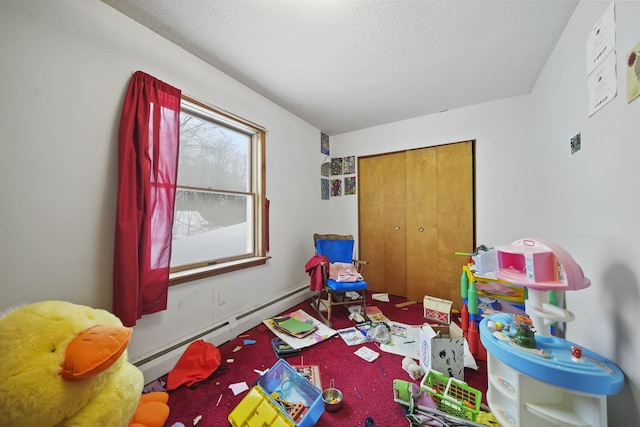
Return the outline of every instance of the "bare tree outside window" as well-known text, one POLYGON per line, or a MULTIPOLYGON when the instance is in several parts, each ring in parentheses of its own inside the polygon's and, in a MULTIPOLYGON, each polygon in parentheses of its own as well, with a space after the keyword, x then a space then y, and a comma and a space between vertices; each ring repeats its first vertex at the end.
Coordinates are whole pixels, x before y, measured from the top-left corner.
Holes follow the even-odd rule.
POLYGON ((180 146, 178 166, 178 185, 174 217, 171 266, 174 271, 222 263, 226 261, 260 255, 260 228, 256 226, 263 214, 262 209, 263 203, 257 203, 262 199, 259 170, 260 149, 264 136, 263 132, 200 104, 193 103, 183 99, 180 120, 180 146))

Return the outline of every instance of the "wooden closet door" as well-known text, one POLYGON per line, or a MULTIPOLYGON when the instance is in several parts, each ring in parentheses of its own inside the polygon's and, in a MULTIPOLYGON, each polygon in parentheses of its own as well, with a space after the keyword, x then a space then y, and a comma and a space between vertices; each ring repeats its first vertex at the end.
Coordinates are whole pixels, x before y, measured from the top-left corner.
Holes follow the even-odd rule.
POLYGON ((406 154, 402 152, 384 156, 384 171, 382 191, 383 195, 384 215, 383 221, 384 231, 384 255, 385 265, 384 280, 386 292, 395 295, 406 295, 406 208, 406 182, 405 178, 406 162, 406 154))
POLYGON ((462 304, 459 286, 462 266, 466 261, 465 257, 456 256, 454 252, 472 252, 474 248, 474 180, 473 141, 437 146, 437 183, 438 241, 437 256, 438 260, 437 275, 437 282, 434 288, 428 288, 427 292, 435 292, 432 295, 453 301, 453 307, 459 309, 462 304))
POLYGON ((438 195, 437 158, 437 147, 407 151, 406 168, 407 198, 406 210, 407 214, 407 290, 406 297, 410 300, 421 302, 425 295, 436 295, 433 291, 437 286, 438 256, 438 220, 437 199, 438 195))
POLYGON ((384 168, 382 162, 375 158, 369 157, 358 159, 358 183, 359 249, 358 258, 369 263, 362 270, 363 277, 367 281, 369 290, 385 292, 384 277, 384 248, 383 223, 383 199, 381 189, 384 179, 384 168))
POLYGON ((453 301, 454 308, 460 308, 459 282, 464 260, 454 252, 472 252, 474 247, 473 141, 463 142, 359 159, 358 167, 359 181, 359 252, 361 259, 371 262, 363 272, 371 290, 407 297, 421 303, 425 294, 453 301))
POLYGON ((406 236, 405 232, 406 214, 404 208, 406 201, 405 170, 405 152, 358 159, 359 216, 359 252, 360 258, 370 263, 363 268, 363 275, 369 285, 369 289, 381 292, 387 292, 394 295, 406 295, 406 236))

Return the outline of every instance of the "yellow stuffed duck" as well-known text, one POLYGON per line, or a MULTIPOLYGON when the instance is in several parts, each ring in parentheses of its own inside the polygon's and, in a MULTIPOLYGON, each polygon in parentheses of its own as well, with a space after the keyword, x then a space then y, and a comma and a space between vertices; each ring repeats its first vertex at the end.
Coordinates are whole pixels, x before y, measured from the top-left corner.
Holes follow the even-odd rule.
POLYGON ((64 426, 161 427, 168 417, 167 394, 162 392, 142 395, 143 377, 139 369, 128 362, 126 349, 131 336, 131 329, 123 327, 119 319, 107 311, 61 301, 42 301, 19 307, 0 315, 0 425, 16 426, 60 427, 64 426))

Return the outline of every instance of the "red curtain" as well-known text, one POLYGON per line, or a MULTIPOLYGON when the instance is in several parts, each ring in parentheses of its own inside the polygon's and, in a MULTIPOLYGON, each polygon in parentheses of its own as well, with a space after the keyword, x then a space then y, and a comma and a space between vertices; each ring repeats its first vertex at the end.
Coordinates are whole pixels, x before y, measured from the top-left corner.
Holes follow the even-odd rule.
POLYGON ((121 319, 125 326, 133 326, 141 316, 166 309, 176 186, 179 143, 181 91, 139 70, 131 78, 124 101, 118 137, 118 186, 113 279, 113 313, 121 319))

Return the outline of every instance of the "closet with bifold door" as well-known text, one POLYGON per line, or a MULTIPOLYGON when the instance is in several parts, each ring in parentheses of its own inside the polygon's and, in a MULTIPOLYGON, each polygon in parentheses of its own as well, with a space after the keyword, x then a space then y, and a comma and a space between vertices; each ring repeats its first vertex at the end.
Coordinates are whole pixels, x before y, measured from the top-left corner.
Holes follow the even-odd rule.
POLYGON ((471 252, 475 249, 474 215, 474 140, 449 144, 358 158, 358 169, 359 259, 369 261, 363 271, 370 291, 402 296, 419 303, 428 295, 453 301, 453 308, 461 308, 460 283, 462 267, 467 261, 466 257, 457 256, 454 252, 471 252))

